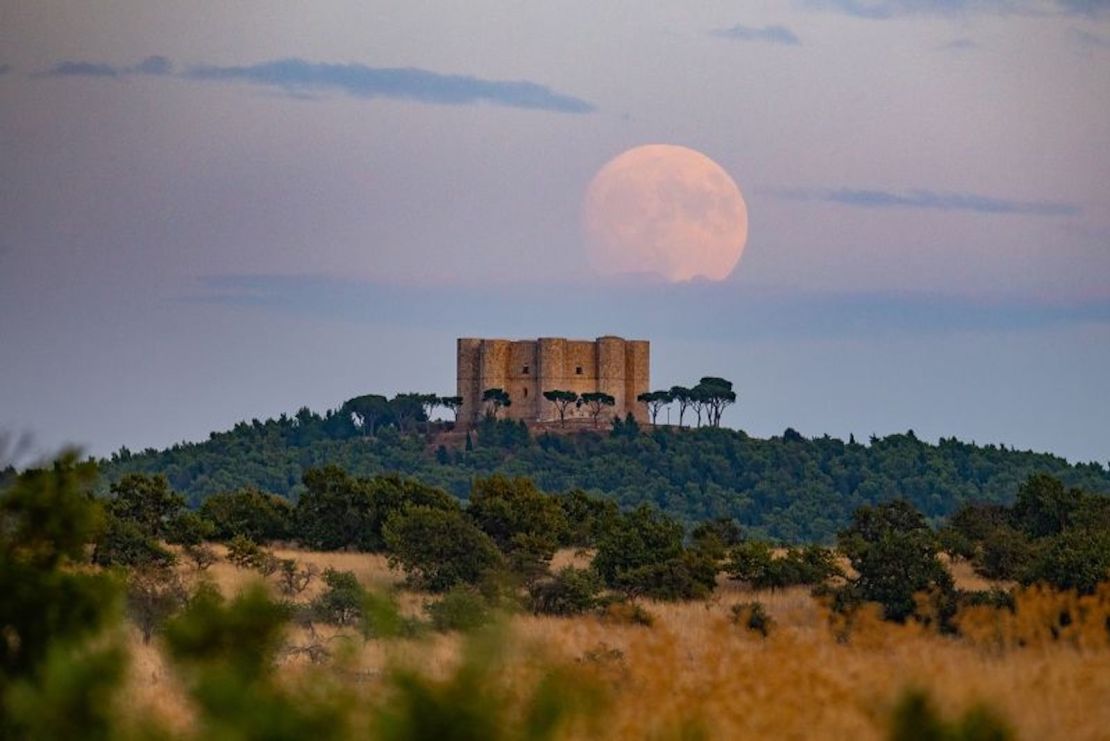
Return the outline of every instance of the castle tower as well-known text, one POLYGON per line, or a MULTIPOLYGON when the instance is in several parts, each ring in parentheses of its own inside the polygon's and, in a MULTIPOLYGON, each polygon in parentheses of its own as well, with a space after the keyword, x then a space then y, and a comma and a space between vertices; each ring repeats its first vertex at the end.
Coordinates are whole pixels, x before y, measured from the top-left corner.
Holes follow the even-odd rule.
MULTIPOLYGON (((616 402, 608 416, 623 417, 630 412, 640 421, 647 421, 647 408, 635 398, 649 389, 649 342, 640 340, 627 340, 613 336, 603 336, 594 341, 541 338, 537 340, 520 340, 461 338, 457 341, 457 393, 463 400, 459 415, 460 423, 467 425, 476 423, 485 410, 481 397, 487 389, 500 388, 507 392, 511 400, 510 406, 502 411, 502 417, 530 422, 552 422, 558 417, 555 407, 542 396, 546 390, 568 390, 579 394, 598 391, 611 395, 616 402)), ((567 419, 587 417, 586 411, 571 408, 567 419)))

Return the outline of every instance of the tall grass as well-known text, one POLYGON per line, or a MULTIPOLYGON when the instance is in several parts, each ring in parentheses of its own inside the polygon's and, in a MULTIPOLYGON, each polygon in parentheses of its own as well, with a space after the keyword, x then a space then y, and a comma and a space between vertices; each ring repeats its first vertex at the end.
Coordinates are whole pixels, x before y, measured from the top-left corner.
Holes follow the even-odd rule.
MULTIPOLYGON (((1014 612, 986 607, 968 608, 957 619, 962 635, 948 638, 916 625, 884 623, 875 612, 864 610, 848 624, 828 612, 802 588, 757 593, 724 581, 709 600, 684 603, 642 603, 655 618, 652 627, 604 622, 593 616, 557 618, 518 614, 505 619, 495 659, 478 675, 474 702, 504 708, 503 718, 527 718, 545 703, 569 702, 570 695, 544 694, 545 683, 559 677, 563 687, 599 687, 592 710, 554 730, 555 738, 828 738, 877 739, 886 737, 907 689, 925 693, 942 717, 959 718, 983 705, 1005 720, 1020 738, 1105 739, 1110 728, 1110 588, 1085 598, 1033 589, 1018 593, 1014 612), (759 600, 774 621, 767 637, 733 621, 732 605, 759 600)), ((415 639, 353 641, 328 669, 369 708, 399 690, 398 679, 433 682, 420 690, 430 697, 466 697, 458 676, 469 667, 471 644, 457 634, 434 634, 415 639)), ((138 715, 151 711, 181 730, 189 728, 192 710, 156 644, 144 648, 136 633, 131 642, 130 708, 138 715)), ((375 556, 280 551, 281 557, 355 572, 367 587, 398 584, 401 577, 375 556)), ((224 593, 234 593, 255 577, 221 563, 208 572, 224 593)), ((290 654, 276 668, 280 681, 297 683, 304 674, 321 670, 290 654)), ((411 594, 400 597, 403 610, 417 613, 427 596, 411 594)), ((303 628, 291 628, 290 642, 309 640, 303 628)), ((404 719, 386 717, 389 729, 406 728, 404 719)), ((344 633, 320 628, 325 639, 344 633)))

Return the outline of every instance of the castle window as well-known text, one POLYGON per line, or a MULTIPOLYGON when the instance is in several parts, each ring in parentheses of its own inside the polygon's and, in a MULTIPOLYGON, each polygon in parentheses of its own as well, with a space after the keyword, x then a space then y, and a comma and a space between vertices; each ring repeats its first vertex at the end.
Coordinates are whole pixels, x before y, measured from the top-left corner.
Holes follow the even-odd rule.
POLYGON ((530 369, 529 365, 524 365, 523 367, 523 371, 522 371, 524 375, 528 375, 530 373, 530 369))
POLYGON ((527 398, 528 394, 528 390, 525 386, 525 388, 523 388, 523 397, 526 398, 527 398))
POLYGON ((583 370, 582 366, 577 366, 576 369, 576 375, 581 375, 583 374, 583 370))

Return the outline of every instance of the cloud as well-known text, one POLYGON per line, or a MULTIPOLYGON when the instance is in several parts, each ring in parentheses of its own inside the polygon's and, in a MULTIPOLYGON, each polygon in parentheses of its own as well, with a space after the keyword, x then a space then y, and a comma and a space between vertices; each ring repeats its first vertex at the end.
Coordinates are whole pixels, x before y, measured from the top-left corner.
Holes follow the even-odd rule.
POLYGON ((1094 16, 1110 9, 1110 0, 803 0, 804 5, 814 8, 835 11, 862 18, 881 19, 918 15, 947 16, 975 14, 1016 14, 1040 16, 1064 15, 1079 15, 1094 16))
POLYGON ((1110 38, 1102 36, 1079 29, 1073 28, 1070 33, 1072 39, 1081 46, 1088 49, 1110 49, 1110 38))
POLYGON ((283 59, 246 66, 225 67, 213 66, 197 66, 188 70, 186 76, 195 80, 215 82, 242 82, 278 89, 291 94, 302 94, 314 91, 335 90, 355 97, 404 99, 427 103, 454 105, 485 103, 510 107, 572 113, 589 113, 595 110, 594 105, 578 98, 554 92, 547 87, 533 82, 488 80, 470 76, 442 74, 417 68, 378 68, 357 64, 314 63, 299 59, 283 59))
POLYGON ((581 114, 596 111, 594 105, 582 99, 555 92, 546 86, 528 81, 488 80, 471 76, 443 74, 417 68, 377 68, 359 64, 316 63, 293 58, 242 66, 197 65, 175 75, 171 61, 164 56, 152 56, 135 65, 124 67, 81 61, 61 61, 40 76, 50 77, 84 77, 121 78, 128 75, 171 76, 206 82, 239 82, 278 90, 287 95, 303 99, 316 99, 321 92, 336 91, 360 98, 387 98, 448 105, 466 105, 484 103, 509 107, 581 114))
POLYGON ((73 76, 118 78, 122 72, 118 69, 108 64, 93 63, 81 61, 62 61, 50 68, 44 75, 48 77, 68 77, 73 76))
POLYGON ((754 42, 762 42, 785 45, 800 45, 800 40, 792 31, 784 26, 778 25, 769 25, 762 28, 751 27, 738 24, 730 28, 717 29, 710 32, 712 36, 739 41, 754 42))
POLYGON ((0 64, 0 76, 7 74, 12 71, 11 65, 7 64, 0 64))
POLYGON ((1061 325, 1110 324, 1110 298, 1041 300, 1020 298, 989 300, 957 295, 864 292, 838 293, 747 286, 739 292, 734 284, 583 283, 480 286, 455 285, 427 287, 339 279, 316 275, 237 275, 201 277, 199 289, 183 301, 361 324, 383 323, 415 330, 438 330, 457 334, 595 336, 599 318, 626 335, 742 341, 771 337, 873 337, 877 335, 938 334, 967 331, 1028 330, 1061 325), (729 317, 728 321, 706 321, 710 317, 729 317))
POLYGON ((150 56, 130 69, 129 71, 139 74, 158 76, 171 74, 173 70, 173 66, 169 59, 163 56, 150 56))
POLYGON ((63 61, 56 64, 40 76, 53 77, 100 77, 117 78, 134 74, 156 76, 168 75, 172 73, 172 63, 164 56, 151 56, 134 65, 126 67, 115 66, 103 63, 95 63, 84 61, 63 61))
POLYGON ((1080 214, 1081 209, 1073 204, 1048 201, 1018 201, 974 194, 943 192, 915 189, 902 192, 862 189, 836 188, 823 189, 819 188, 772 191, 775 196, 792 200, 824 202, 864 208, 905 208, 932 209, 946 211, 968 211, 986 214, 1016 214, 1046 216, 1063 216, 1080 214))

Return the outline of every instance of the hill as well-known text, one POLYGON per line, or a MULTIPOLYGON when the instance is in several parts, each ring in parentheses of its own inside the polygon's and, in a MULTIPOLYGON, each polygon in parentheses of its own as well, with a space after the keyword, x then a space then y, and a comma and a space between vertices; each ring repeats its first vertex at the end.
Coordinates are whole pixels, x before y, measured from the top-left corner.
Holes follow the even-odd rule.
POLYGON ((1073 465, 1054 455, 944 439, 935 445, 920 440, 910 431, 860 443, 827 437, 807 439, 792 430, 768 439, 754 438, 739 430, 646 428, 620 423, 611 428, 562 434, 531 431, 518 424, 503 421, 483 425, 467 445, 461 433, 444 433, 442 425, 412 421, 404 434, 394 426, 379 427, 373 436, 363 435, 339 410, 320 415, 303 408, 295 416, 238 423, 229 431, 210 434, 209 440, 136 453, 123 449, 100 462, 106 485, 129 472, 162 473, 194 506, 212 493, 251 486, 295 499, 302 490, 301 477, 308 467, 332 463, 359 477, 394 471, 440 487, 465 500, 474 477, 495 472, 531 477, 543 490, 558 491, 580 488, 614 498, 623 508, 649 502, 689 522, 729 516, 760 535, 791 542, 828 541, 859 506, 903 496, 936 522, 967 501, 1011 503, 1020 483, 1035 471, 1049 473, 1070 485, 1101 493, 1110 492, 1110 470, 1096 463, 1073 465))

